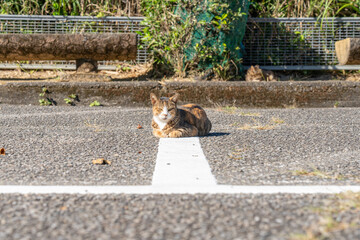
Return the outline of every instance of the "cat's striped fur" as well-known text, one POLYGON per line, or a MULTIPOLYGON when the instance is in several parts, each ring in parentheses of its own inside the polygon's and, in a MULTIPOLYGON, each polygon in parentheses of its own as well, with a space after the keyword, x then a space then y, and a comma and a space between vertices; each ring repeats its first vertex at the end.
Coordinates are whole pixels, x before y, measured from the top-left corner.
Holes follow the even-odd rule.
POLYGON ((189 104, 177 107, 177 103, 179 96, 177 93, 169 98, 162 97, 158 98, 155 94, 151 93, 150 97, 153 107, 152 106, 153 114, 152 125, 154 137, 155 136, 160 138, 165 137, 176 138, 181 137, 185 137, 202 136, 206 135, 210 132, 212 125, 205 112, 200 106, 193 104, 189 104))

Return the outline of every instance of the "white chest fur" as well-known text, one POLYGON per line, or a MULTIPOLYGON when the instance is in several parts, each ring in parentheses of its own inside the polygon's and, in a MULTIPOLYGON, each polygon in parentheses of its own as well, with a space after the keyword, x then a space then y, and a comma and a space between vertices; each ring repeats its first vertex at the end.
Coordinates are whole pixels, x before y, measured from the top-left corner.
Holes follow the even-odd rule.
POLYGON ((161 130, 167 125, 167 122, 164 121, 160 119, 159 118, 158 116, 154 116, 153 119, 157 124, 161 130))
POLYGON ((162 111, 159 115, 155 116, 153 116, 154 121, 156 122, 161 130, 165 127, 172 117, 170 113, 169 113, 167 108, 165 105, 162 111))

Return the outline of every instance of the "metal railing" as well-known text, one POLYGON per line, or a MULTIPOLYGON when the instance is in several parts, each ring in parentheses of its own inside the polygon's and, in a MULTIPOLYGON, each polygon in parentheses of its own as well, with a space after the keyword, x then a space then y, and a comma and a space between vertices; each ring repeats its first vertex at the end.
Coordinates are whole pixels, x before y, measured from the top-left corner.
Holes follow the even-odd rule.
MULTIPOLYGON (((70 34, 79 33, 92 33, 96 34, 107 33, 134 33, 142 29, 141 23, 144 19, 141 17, 106 17, 102 18, 73 16, 46 16, 28 15, 24 16, 20 15, 0 15, 0 34, 8 34, 12 33, 21 34, 34 34, 38 33, 53 34, 66 33, 70 34)), ((20 67, 24 69, 65 69, 72 70, 76 69, 75 65, 75 61, 23 61, 19 62, 3 62, 0 64, 0 68, 16 68, 20 67)), ((148 61, 147 45, 141 44, 138 46, 136 63, 140 64, 145 63, 148 61)), ((115 69, 122 62, 118 61, 98 61, 98 69, 115 69)), ((140 44, 140 36, 138 36, 138 41, 140 44)))
MULTIPOLYGON (((244 66, 259 65, 264 69, 279 70, 314 70, 337 69, 360 69, 360 65, 339 66, 335 54, 335 42, 349 37, 360 38, 360 18, 327 18, 320 20, 316 18, 249 18, 243 43, 245 47, 244 66)), ((15 33, 29 34, 38 33, 108 33, 128 33, 142 30, 141 22, 144 17, 106 17, 102 18, 71 16, 32 16, 10 15, 0 15, 0 34, 15 33)), ((25 62, 0 62, 0 68, 16 68, 21 67, 25 69, 75 69, 75 61, 30 61, 25 62)), ((148 62, 147 46, 139 42, 136 63, 141 64, 148 62)), ((122 62, 116 61, 99 61, 99 69, 115 69, 122 62)))

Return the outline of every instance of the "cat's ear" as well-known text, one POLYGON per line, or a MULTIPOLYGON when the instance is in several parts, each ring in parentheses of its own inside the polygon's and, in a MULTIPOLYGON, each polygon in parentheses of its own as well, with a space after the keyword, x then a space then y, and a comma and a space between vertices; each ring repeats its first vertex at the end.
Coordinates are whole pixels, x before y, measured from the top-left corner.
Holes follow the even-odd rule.
POLYGON ((153 93, 150 93, 150 99, 152 103, 153 106, 158 100, 157 96, 153 93))
POLYGON ((169 100, 175 103, 177 103, 177 102, 179 98, 179 94, 177 93, 176 92, 174 96, 173 94, 173 96, 169 98, 169 100))

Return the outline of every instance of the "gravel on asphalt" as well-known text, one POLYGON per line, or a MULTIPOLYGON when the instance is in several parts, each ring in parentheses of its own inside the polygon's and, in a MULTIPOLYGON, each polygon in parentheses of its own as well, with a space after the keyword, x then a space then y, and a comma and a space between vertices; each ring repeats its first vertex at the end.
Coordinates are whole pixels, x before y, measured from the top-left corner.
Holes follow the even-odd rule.
POLYGON ((338 198, 333 195, 296 195, 282 194, 280 195, 0 195, 0 212, 1 216, 0 225, 0 239, 277 239, 297 239, 294 237, 307 236, 329 237, 329 239, 360 239, 360 217, 359 210, 338 208, 338 198), (333 209, 336 213, 330 213, 333 209))
MULTIPOLYGON (((62 107, 18 106, 0 105, 0 143, 6 150, 7 156, 0 156, 0 184, 65 185, 145 185, 151 184, 159 140, 151 135, 151 108, 93 107, 62 107), (92 159, 102 158, 111 161, 112 165, 92 165, 92 159), (138 129, 139 124, 144 128, 138 129)), ((359 145, 360 135, 360 109, 354 108, 312 109, 242 109, 230 107, 206 110, 213 124, 211 135, 199 138, 205 155, 219 184, 261 185, 284 184, 334 184, 339 185, 360 183, 360 149, 359 145)))
POLYGON ((0 105, 0 147, 6 148, 6 156, 0 156, 0 184, 5 185, 13 184, 18 185, 127 185, 150 185, 154 168, 158 144, 158 140, 152 136, 150 122, 152 110, 144 108, 132 109, 117 107, 110 108, 96 107, 60 107, 20 106, 0 105), (102 158, 111 161, 111 165, 94 165, 91 160, 102 158), (142 128, 138 128, 139 123, 142 128))
POLYGON ((208 109, 207 113, 214 126, 210 135, 200 138, 202 147, 219 184, 261 185, 284 184, 334 184, 339 185, 360 183, 360 108, 297 109, 244 109, 228 107, 214 109, 208 109))

